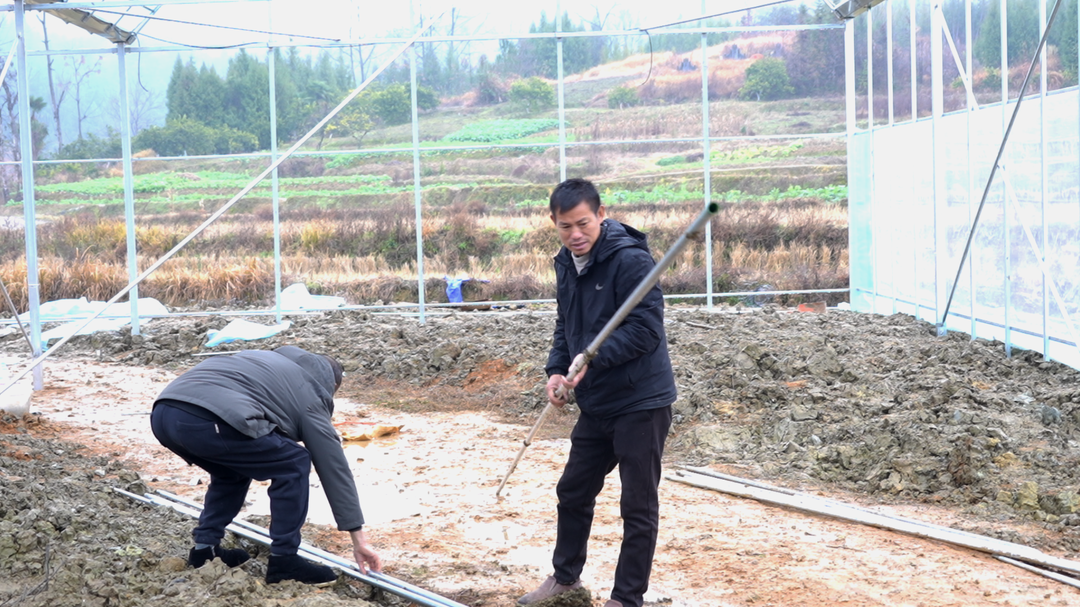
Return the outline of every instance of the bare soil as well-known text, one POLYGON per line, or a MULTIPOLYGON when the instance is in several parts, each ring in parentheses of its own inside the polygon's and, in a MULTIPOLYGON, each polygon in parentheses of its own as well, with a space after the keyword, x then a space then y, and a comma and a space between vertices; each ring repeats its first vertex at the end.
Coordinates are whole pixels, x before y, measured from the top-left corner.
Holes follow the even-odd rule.
MULTIPOLYGON (((955 334, 936 338, 932 325, 904 316, 883 317, 836 311, 819 314, 765 308, 668 309, 668 330, 680 393, 665 463, 700 465, 878 510, 1034 546, 1058 557, 1080 558, 1079 498, 1080 372, 1022 351, 1007 359, 1001 346, 955 334)), ((347 311, 296 317, 291 330, 268 340, 220 346, 219 351, 293 344, 341 357, 348 373, 337 403, 336 422, 402 424, 401 433, 346 445, 369 521, 368 530, 391 574, 473 607, 508 606, 549 574, 555 515, 554 487, 567 454, 573 409, 550 417, 498 498, 494 491, 542 406, 543 367, 555 318, 548 309, 459 313, 425 320, 347 311)), ((128 332, 78 337, 45 367, 46 390, 34 394, 33 415, 0 423, 0 605, 268 605, 404 604, 358 583, 343 581, 328 589, 262 584, 265 558, 258 557, 235 571, 216 565, 193 571, 184 567, 193 520, 118 496, 112 486, 140 493, 159 488, 200 500, 207 477, 154 443, 146 416, 154 396, 174 377, 202 359, 207 330, 223 327, 230 318, 185 317, 147 322, 136 337, 128 332)), ((776 605, 1080 605, 1080 591, 967 549, 774 507, 665 480, 662 484, 661 528, 648 603, 675 606, 776 605)), ((617 474, 600 495, 584 580, 597 607, 608 597, 621 533, 617 474)), ((325 549, 348 556, 347 535, 334 530, 316 489, 305 540, 325 549)), ((20 335, 0 336, 0 358, 11 364, 26 348, 20 335)), ((265 525, 265 487, 254 486, 246 515, 265 525)), ((233 541, 258 554, 258 545, 233 537, 233 541)))

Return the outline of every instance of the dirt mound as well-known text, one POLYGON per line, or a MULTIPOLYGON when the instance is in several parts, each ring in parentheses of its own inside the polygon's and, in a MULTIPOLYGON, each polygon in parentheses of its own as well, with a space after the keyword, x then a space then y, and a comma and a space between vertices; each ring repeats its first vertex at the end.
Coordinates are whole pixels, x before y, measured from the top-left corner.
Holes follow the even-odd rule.
MULTIPOLYGON (((140 495, 148 490, 137 474, 106 458, 87 455, 81 446, 57 440, 36 438, 30 433, 49 432, 33 416, 25 421, 0 418, 0 572, 0 595, 5 605, 64 607, 146 604, 181 607, 195 604, 219 607, 241 604, 327 606, 339 605, 366 606, 370 588, 340 580, 330 592, 318 593, 293 581, 268 587, 263 582, 265 560, 254 559, 242 567, 230 570, 218 560, 197 570, 188 569, 182 556, 188 550, 192 519, 142 505, 111 490, 120 486, 140 495)), ((258 555, 259 545, 249 544, 243 547, 258 555)))
MULTIPOLYGON (((977 514, 1010 513, 1056 524, 1075 524, 1080 506, 1080 455, 1075 448, 1080 420, 1080 372, 1023 350, 1006 359, 1001 344, 972 340, 959 332, 937 338, 932 325, 903 315, 885 317, 832 310, 825 314, 803 313, 767 306, 759 309, 668 309, 668 333, 680 392, 672 448, 674 457, 686 462, 736 464, 760 476, 830 484, 861 493, 943 501, 971 507, 977 514)), ((294 318, 291 329, 266 341, 226 343, 214 352, 294 344, 341 358, 350 383, 378 380, 424 385, 446 384, 476 389, 479 401, 525 416, 543 405, 542 380, 555 315, 540 309, 527 312, 460 313, 429 316, 422 326, 415 318, 346 311, 294 318)), ((230 318, 159 319, 144 325, 143 334, 105 333, 75 338, 61 356, 92 353, 102 360, 179 369, 200 362, 209 330, 222 328, 230 318)), ((16 350, 22 343, 10 337, 3 347, 16 350)))
MULTIPOLYGON (((922 503, 948 507, 964 515, 954 527, 1074 555, 1080 552, 1080 454, 1080 372, 1023 350, 1006 359, 1001 345, 958 334, 936 337, 933 325, 901 315, 887 317, 838 311, 802 313, 767 305, 756 309, 723 307, 713 311, 668 307, 667 327, 679 390, 667 463, 707 464, 795 488, 844 492, 877 503, 922 503)), ((289 584, 266 587, 262 582, 264 557, 231 572, 219 566, 190 571, 183 566, 192 522, 176 513, 153 510, 112 492, 113 485, 139 493, 146 490, 138 475, 79 446, 57 440, 64 432, 50 421, 32 416, 22 420, 0 420, 0 572, 0 596, 21 605, 206 604, 328 605, 372 599, 366 586, 343 582, 326 592, 289 584)), ((205 359, 197 355, 292 344, 340 357, 347 372, 346 393, 410 387, 400 393, 425 396, 401 406, 415 412, 484 409, 530 424, 544 403, 543 372, 555 319, 549 307, 529 310, 432 314, 422 326, 415 318, 349 311, 293 317, 291 329, 271 339, 204 348, 209 331, 223 328, 232 317, 177 317, 146 322, 137 337, 128 330, 74 338, 58 357, 181 371, 205 359)), ((0 337, 0 351, 22 354, 22 336, 0 337)), ((254 554, 261 548, 240 540, 254 554)))

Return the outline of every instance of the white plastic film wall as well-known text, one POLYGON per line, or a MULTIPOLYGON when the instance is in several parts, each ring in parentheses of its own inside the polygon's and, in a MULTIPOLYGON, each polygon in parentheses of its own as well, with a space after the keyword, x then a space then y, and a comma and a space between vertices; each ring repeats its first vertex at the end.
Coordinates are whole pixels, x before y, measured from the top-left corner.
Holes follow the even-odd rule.
POLYGON ((908 313, 947 329, 1002 341, 1007 351, 1015 347, 1042 352, 1046 357, 1080 368, 1080 326, 1080 97, 1074 88, 1024 99, 980 216, 950 304, 949 299, 987 180, 1016 101, 990 106, 853 134, 849 151, 850 239, 852 305, 855 310, 880 313, 908 313))

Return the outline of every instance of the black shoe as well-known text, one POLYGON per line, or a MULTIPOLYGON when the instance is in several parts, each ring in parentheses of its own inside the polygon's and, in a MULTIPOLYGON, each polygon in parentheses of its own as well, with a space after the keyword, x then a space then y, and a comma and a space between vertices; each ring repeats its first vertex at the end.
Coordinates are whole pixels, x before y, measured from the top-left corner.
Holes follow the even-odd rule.
POLYGON ((293 555, 270 555, 266 575, 266 583, 271 584, 287 580, 295 580, 305 584, 326 585, 337 581, 337 574, 329 567, 314 564, 294 553, 293 555))
POLYGON ((219 545, 196 550, 198 549, 191 548, 187 562, 190 567, 199 568, 207 562, 216 558, 220 558, 228 567, 237 567, 250 559, 250 555, 242 549, 223 549, 219 545))

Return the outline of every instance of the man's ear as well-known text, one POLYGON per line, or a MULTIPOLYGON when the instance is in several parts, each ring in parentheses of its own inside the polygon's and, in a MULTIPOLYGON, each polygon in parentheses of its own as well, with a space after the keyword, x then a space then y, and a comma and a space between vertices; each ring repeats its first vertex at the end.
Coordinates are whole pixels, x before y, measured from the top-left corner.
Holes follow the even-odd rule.
POLYGON ((603 204, 601 204, 598 209, 597 213, 597 217, 601 220, 604 220, 606 215, 605 214, 605 208, 603 204))

